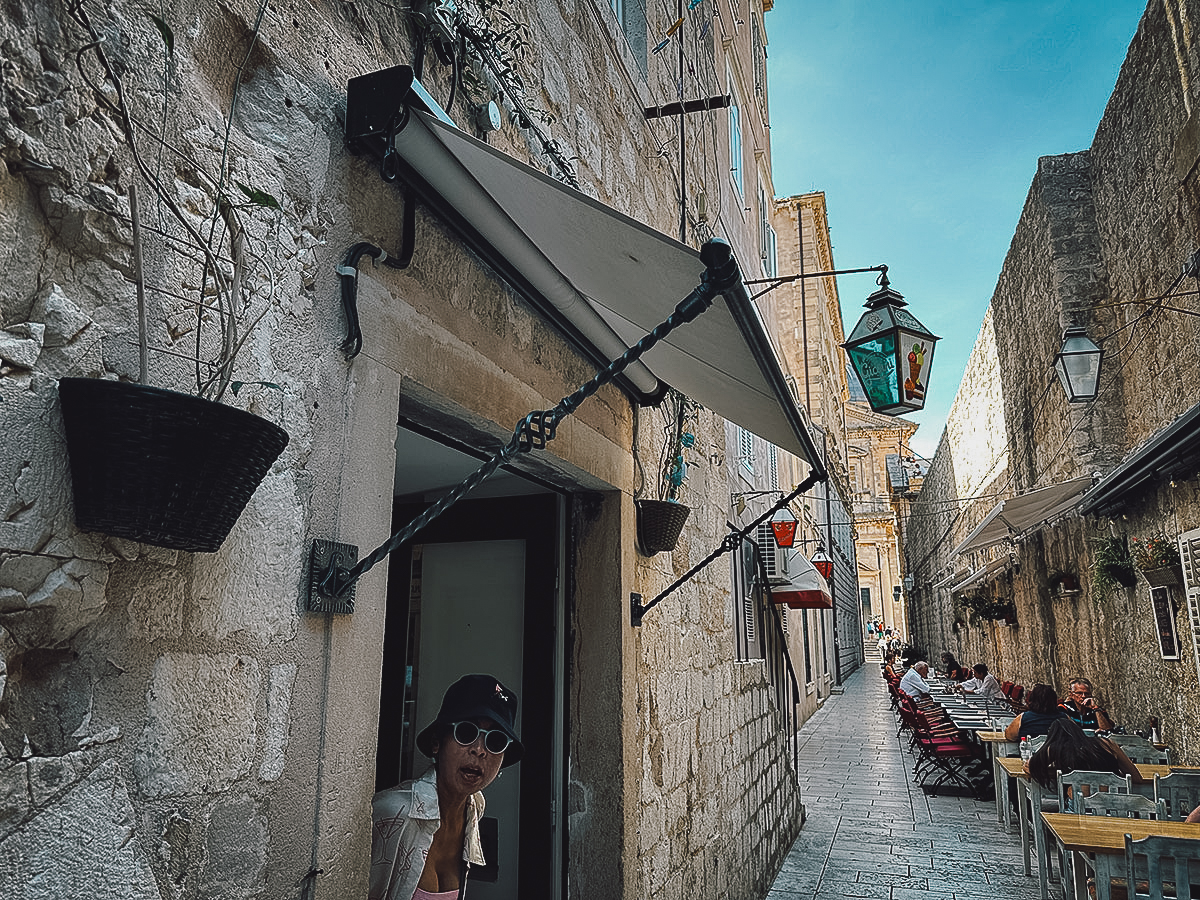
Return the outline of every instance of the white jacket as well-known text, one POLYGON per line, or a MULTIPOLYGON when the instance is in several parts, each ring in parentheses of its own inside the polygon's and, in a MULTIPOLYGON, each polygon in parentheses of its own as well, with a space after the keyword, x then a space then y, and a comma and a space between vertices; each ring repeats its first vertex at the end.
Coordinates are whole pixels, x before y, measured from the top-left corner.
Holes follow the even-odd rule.
MULTIPOLYGON (((398 786, 378 792, 372 800, 373 821, 369 900, 411 900, 421 877, 434 834, 440 825, 440 816, 436 786, 436 770, 431 768, 420 779, 403 782, 398 786)), ((482 792, 478 792, 469 797, 464 842, 463 857, 469 865, 484 865, 478 822, 483 814, 485 803, 482 792)), ((461 896, 465 896, 465 877, 461 896)))

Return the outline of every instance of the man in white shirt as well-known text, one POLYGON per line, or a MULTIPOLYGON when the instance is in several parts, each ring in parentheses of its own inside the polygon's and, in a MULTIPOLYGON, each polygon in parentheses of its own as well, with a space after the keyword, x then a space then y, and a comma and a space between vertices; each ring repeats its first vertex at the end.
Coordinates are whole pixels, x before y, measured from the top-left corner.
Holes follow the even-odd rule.
POLYGON ((980 663, 973 667, 975 677, 962 683, 961 688, 962 692, 976 694, 986 700, 1004 699, 1004 695, 1001 685, 994 675, 989 672, 985 664, 980 663))
POLYGON ((930 688, 925 679, 929 671, 929 664, 925 661, 918 661, 912 665, 901 679, 899 689, 916 700, 930 696, 930 688))

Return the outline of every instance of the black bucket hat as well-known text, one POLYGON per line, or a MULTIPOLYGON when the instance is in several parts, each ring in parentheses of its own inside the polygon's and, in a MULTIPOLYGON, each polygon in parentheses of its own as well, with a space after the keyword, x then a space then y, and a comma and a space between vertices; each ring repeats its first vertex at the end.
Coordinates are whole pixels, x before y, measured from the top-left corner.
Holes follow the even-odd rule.
POLYGON ((515 729, 515 722, 518 701, 516 695, 505 687, 494 676, 483 674, 471 674, 462 677, 447 689, 436 719, 418 734, 416 740, 417 748, 428 757, 433 757, 433 746, 440 732, 459 721, 487 718, 496 723, 496 727, 507 735, 512 742, 505 751, 501 769, 521 761, 524 749, 515 729))

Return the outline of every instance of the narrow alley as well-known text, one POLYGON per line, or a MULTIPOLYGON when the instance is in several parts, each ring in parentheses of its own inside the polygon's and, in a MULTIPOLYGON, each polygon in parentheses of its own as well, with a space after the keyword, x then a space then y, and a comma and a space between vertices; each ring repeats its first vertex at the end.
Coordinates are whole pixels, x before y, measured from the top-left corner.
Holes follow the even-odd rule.
POLYGON ((876 655, 870 653, 865 665, 846 680, 844 694, 833 696, 800 730, 801 793, 807 819, 768 895, 768 900, 832 900, 845 897, 883 900, 979 900, 1003 895, 1008 900, 1031 900, 1038 896, 1038 879, 1023 877, 1018 835, 1006 833, 998 823, 994 803, 943 793, 931 798, 911 781, 913 760, 898 732, 876 655))

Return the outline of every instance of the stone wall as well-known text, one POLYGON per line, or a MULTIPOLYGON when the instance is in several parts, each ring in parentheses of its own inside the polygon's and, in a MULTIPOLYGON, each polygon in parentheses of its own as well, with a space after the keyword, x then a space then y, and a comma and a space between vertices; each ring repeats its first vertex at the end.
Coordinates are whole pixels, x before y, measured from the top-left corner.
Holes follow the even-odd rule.
POLYGON ((1184 762, 1200 761, 1200 692, 1182 589, 1175 589, 1181 659, 1161 659, 1147 582, 1106 590, 1095 582, 1095 542, 1107 537, 1144 538, 1159 530, 1172 537, 1200 524, 1196 477, 1152 481, 1111 518, 1071 517, 1052 523, 1009 548, 1002 544, 952 558, 951 551, 997 500, 1081 475, 1104 474, 1195 402, 1200 381, 1200 344, 1195 317, 1162 307, 1197 310, 1189 283, 1176 275, 1199 243, 1194 146, 1188 140, 1198 60, 1191 25, 1200 13, 1200 3, 1148 4, 1090 150, 1042 159, 939 450, 907 526, 906 564, 919 588, 910 607, 920 642, 932 653, 948 648, 966 662, 985 661, 1003 677, 1029 685, 1044 680, 1062 690, 1076 673, 1091 677, 1116 720, 1131 730, 1146 728, 1150 715, 1162 718, 1162 735, 1184 762), (1032 324, 1082 325, 1105 349, 1098 400, 1090 404, 1069 404, 1050 367, 1061 340, 1059 328, 1032 324), (983 598, 1015 601, 1015 626, 972 617, 939 581, 1010 553, 1015 566, 983 587, 983 598), (1079 577, 1081 591, 1061 591, 1056 587, 1064 573, 1079 577), (1177 295, 1155 305, 1173 287, 1177 295))
MULTIPOLYGON (((400 191, 379 181, 378 164, 344 149, 341 123, 348 79, 413 58, 409 10, 295 4, 169 5, 151 17, 138 6, 9 2, 0 20, 0 261, 0 626, 0 883, 18 886, 17 897, 349 897, 365 895, 386 583, 383 565, 358 582, 354 616, 313 616, 300 612, 308 547, 315 536, 376 548, 390 532, 397 413, 435 425, 449 438, 480 447, 501 438, 531 409, 547 408, 592 376, 595 369, 422 206, 416 214, 417 255, 403 272, 363 262, 358 283, 366 349, 351 364, 338 347, 345 334, 335 267, 357 240, 396 249, 404 210, 400 191), (153 384, 191 392, 202 276, 170 236, 169 198, 192 226, 209 227, 222 158, 244 219, 251 328, 231 377, 245 386, 222 399, 279 423, 291 439, 218 554, 186 554, 76 529, 55 380, 65 374, 130 379, 139 375, 129 185, 140 184, 153 384), (148 189, 109 105, 118 97, 92 53, 75 54, 92 40, 90 22, 127 90, 145 168, 164 190, 148 189)), ((729 486, 720 465, 725 423, 706 413, 697 423, 699 444, 718 458, 689 481, 696 510, 676 553, 645 560, 633 551, 634 421, 627 399, 610 386, 589 399, 527 471, 576 498, 567 589, 570 614, 568 865, 573 896, 714 897, 762 892, 799 824, 799 797, 763 664, 735 662, 729 568, 718 563, 635 630, 628 625, 628 593, 651 595, 719 544, 728 524, 729 486)), ((656 147, 675 126, 647 126, 642 107, 675 96, 671 79, 642 77, 606 2, 519 5, 531 45, 523 74, 555 140, 568 147, 583 191, 669 234, 680 218, 673 158, 656 147)), ((711 146, 694 142, 690 171, 712 180, 710 218, 751 259, 756 241, 711 146)), ((498 148, 553 170, 547 150, 504 101, 505 126, 487 137, 498 148)), ((705 48, 749 56, 749 32, 721 19, 705 48)), ((437 98, 449 97, 451 70, 428 57, 424 81, 437 98)), ((466 79, 452 111, 462 123, 488 91, 466 79)), ((769 149, 763 123, 750 116, 745 158, 769 149)), ((647 429, 637 452, 652 460, 660 447, 647 429)), ((214 349, 211 310, 199 350, 214 349)))

